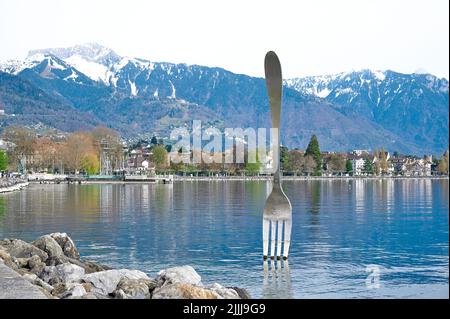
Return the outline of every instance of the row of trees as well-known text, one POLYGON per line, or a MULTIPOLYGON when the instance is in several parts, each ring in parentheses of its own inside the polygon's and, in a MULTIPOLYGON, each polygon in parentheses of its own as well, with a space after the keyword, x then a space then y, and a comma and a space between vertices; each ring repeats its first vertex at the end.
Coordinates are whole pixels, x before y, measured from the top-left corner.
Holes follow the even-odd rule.
POLYGON ((91 174, 99 173, 100 168, 100 160, 101 156, 107 157, 113 168, 119 167, 123 159, 122 144, 117 133, 107 128, 99 127, 89 132, 81 131, 72 133, 63 138, 58 136, 40 136, 33 131, 24 127, 10 126, 5 129, 1 137, 14 145, 9 148, 7 156, 9 160, 9 170, 16 171, 18 167, 23 170, 32 171, 48 170, 48 171, 61 173, 68 172, 78 172, 82 171, 91 174))
MULTIPOLYGON (((45 136, 40 136, 33 131, 23 127, 12 126, 6 128, 2 135, 3 139, 14 144, 9 148, 7 153, 0 151, 0 171, 8 169, 15 172, 19 166, 28 171, 46 170, 52 172, 66 173, 73 172, 84 172, 90 174, 95 174, 99 172, 101 167, 107 165, 111 171, 122 168, 126 159, 119 136, 115 131, 104 127, 99 127, 89 132, 83 131, 76 132, 63 136, 49 134, 45 136)), ((353 173, 352 161, 347 158, 343 153, 323 154, 320 150, 318 139, 313 135, 305 151, 291 150, 281 146, 280 155, 282 170, 295 174, 306 174, 316 176, 322 175, 325 170, 329 173, 353 173)), ((240 164, 233 164, 215 163, 186 164, 169 162, 168 157, 172 146, 163 144, 163 141, 153 137, 150 142, 152 155, 151 160, 159 172, 176 172, 195 173, 201 172, 226 173, 232 175, 236 175, 244 173, 253 174, 259 174, 262 165, 256 153, 256 163, 248 163, 248 154, 244 155, 245 162, 240 164)), ((387 153, 383 148, 374 152, 373 156, 377 158, 374 163, 368 156, 365 160, 363 170, 366 174, 375 174, 379 175, 387 172, 389 168, 387 153)), ((448 175, 448 150, 435 165, 439 173, 448 175)), ((139 141, 129 149, 148 147, 149 143, 145 141, 139 141)), ((399 155, 394 153, 394 157, 399 155)))

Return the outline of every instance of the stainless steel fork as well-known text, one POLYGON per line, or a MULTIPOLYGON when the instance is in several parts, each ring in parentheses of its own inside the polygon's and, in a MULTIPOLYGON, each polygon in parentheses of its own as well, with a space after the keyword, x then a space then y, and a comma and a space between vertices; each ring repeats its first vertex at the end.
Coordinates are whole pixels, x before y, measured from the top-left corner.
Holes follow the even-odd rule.
POLYGON ((272 191, 266 201, 263 214, 263 253, 264 259, 268 259, 269 237, 270 230, 270 243, 271 249, 270 254, 272 260, 276 254, 278 260, 281 258, 281 250, 283 241, 283 258, 287 260, 289 251, 292 223, 292 207, 290 201, 283 191, 281 183, 280 162, 280 146, 279 148, 280 134, 281 100, 282 92, 282 79, 281 66, 278 57, 273 51, 269 51, 265 57, 265 77, 268 94, 272 120, 272 126, 275 132, 273 147, 273 164, 274 168, 273 185, 272 191), (282 239, 283 229, 284 224, 284 242, 282 239))

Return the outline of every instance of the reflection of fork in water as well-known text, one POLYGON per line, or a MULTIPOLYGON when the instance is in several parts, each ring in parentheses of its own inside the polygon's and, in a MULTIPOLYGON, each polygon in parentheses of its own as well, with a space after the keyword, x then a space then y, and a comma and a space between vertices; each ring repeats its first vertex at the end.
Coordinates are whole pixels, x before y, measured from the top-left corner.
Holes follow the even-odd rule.
POLYGON ((293 294, 292 289, 290 272, 288 260, 264 260, 263 263, 263 270, 264 274, 263 281, 263 290, 262 292, 263 298, 275 298, 288 299, 293 298, 293 294))

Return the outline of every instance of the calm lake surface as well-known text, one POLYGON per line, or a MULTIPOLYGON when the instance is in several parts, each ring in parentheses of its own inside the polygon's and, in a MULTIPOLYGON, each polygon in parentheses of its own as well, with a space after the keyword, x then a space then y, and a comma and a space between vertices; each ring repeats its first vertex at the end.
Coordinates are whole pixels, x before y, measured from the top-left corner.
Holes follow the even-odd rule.
POLYGON ((75 241, 83 257, 116 267, 139 269, 155 277, 158 270, 172 266, 190 264, 197 270, 206 284, 216 282, 229 286, 239 286, 248 289, 255 298, 449 298, 449 180, 414 179, 408 180, 349 180, 286 181, 283 186, 293 205, 293 233, 289 262, 263 263, 262 258, 261 227, 263 206, 271 185, 264 181, 177 182, 172 185, 154 184, 31 185, 23 191, 0 195, 0 238, 19 238, 30 241, 43 234, 54 232, 67 232, 75 241))

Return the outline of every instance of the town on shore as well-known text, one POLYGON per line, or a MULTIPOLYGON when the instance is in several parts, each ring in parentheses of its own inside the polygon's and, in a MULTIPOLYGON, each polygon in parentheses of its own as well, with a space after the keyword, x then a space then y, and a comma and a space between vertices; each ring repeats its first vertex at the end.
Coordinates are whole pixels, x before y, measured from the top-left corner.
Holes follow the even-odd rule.
MULTIPOLYGON (((103 127, 98 127, 90 131, 80 131, 68 133, 52 130, 34 130, 30 128, 18 126, 9 126, 4 129, 0 137, 0 170, 2 178, 18 178, 31 180, 56 179, 66 180, 70 177, 76 180, 127 180, 142 181, 154 179, 163 176, 173 176, 162 181, 187 178, 260 178, 269 177, 273 169, 271 161, 261 162, 256 155, 256 161, 248 161, 250 151, 246 149, 243 163, 218 163, 202 160, 195 165, 190 161, 195 155, 195 150, 186 153, 181 149, 177 152, 189 160, 177 163, 170 159, 174 142, 154 136, 150 139, 131 142, 125 142, 116 131, 103 127)), ((418 177, 448 176, 448 164, 449 153, 446 149, 439 159, 428 154, 421 157, 395 152, 391 153, 381 148, 374 150, 355 150, 344 152, 321 151, 317 137, 313 135, 306 149, 289 149, 282 145, 280 149, 280 165, 284 176, 289 177, 418 177)), ((201 154, 201 159, 212 158, 212 154, 201 154)), ((227 152, 235 152, 235 149, 223 151, 220 156, 225 157, 227 152)))

